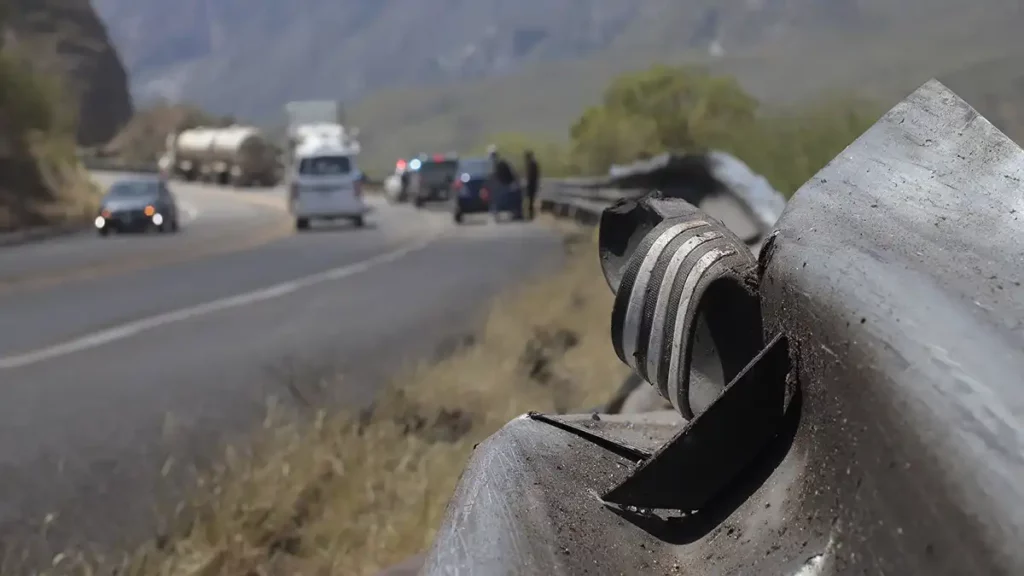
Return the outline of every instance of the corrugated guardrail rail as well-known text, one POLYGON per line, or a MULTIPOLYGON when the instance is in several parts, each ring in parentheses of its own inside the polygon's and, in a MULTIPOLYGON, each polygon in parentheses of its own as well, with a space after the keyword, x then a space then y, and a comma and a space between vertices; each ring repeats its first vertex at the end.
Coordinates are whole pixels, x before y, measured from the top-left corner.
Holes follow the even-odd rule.
POLYGON ((740 160, 726 153, 714 151, 708 153, 680 155, 666 153, 652 159, 625 166, 613 166, 608 176, 591 178, 553 179, 545 181, 539 195, 540 209, 560 217, 572 218, 583 224, 597 225, 604 209, 623 198, 637 198, 653 190, 659 190, 664 196, 682 198, 719 220, 748 243, 755 246, 770 232, 785 206, 786 199, 769 184, 765 178, 753 172, 740 160))

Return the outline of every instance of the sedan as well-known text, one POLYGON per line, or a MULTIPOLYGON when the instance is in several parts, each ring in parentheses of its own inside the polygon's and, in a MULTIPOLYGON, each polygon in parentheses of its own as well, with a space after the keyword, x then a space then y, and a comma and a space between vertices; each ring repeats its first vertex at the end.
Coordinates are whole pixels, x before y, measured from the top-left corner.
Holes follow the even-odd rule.
POLYGON ((102 200, 99 212, 93 223, 100 235, 105 236, 112 232, 147 231, 174 232, 178 230, 178 209, 174 198, 163 180, 157 176, 142 176, 118 181, 112 185, 102 200))

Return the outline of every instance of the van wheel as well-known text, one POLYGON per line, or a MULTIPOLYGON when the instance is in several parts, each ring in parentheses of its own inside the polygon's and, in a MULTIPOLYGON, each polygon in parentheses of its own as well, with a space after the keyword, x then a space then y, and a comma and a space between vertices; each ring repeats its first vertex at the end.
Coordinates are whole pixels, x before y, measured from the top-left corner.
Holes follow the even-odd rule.
POLYGON ((456 210, 453 214, 453 219, 456 224, 461 224, 463 220, 463 213, 460 211, 456 210))
POLYGON ((365 225, 365 221, 363 217, 361 216, 357 216, 352 219, 352 222, 355 227, 360 228, 364 227, 365 225))
POLYGON ((309 219, 305 218, 296 218, 296 229, 301 230, 305 230, 309 228, 310 224, 309 219))

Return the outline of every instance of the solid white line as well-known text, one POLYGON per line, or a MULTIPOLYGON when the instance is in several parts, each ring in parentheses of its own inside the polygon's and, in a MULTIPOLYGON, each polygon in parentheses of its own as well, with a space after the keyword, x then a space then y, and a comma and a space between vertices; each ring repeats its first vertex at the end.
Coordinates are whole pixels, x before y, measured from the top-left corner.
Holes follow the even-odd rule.
POLYGON ((0 358, 0 369, 7 370, 24 367, 67 355, 84 351, 134 336, 142 332, 204 316, 221 311, 275 299, 321 283, 338 280, 364 272, 378 266, 392 262, 426 247, 436 239, 436 234, 432 236, 390 252, 355 263, 314 274, 258 290, 227 297, 202 304, 133 321, 55 345, 20 354, 0 358))

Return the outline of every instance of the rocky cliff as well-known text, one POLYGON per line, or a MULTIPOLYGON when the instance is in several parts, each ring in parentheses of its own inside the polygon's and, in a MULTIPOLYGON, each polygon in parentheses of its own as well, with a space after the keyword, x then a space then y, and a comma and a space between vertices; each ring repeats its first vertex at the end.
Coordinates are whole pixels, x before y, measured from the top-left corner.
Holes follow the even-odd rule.
POLYGON ((5 0, 7 13, 5 29, 5 49, 29 60, 37 70, 60 77, 67 103, 77 115, 77 139, 81 145, 92 145, 106 142, 130 119, 133 110, 126 71, 117 52, 110 42, 105 25, 98 17, 89 0, 5 0))
POLYGON ((133 114, 124 68, 89 0, 0 0, 0 181, 0 232, 50 225, 76 225, 87 221, 94 213, 98 193, 77 158, 76 145, 91 145, 106 142, 133 114))

